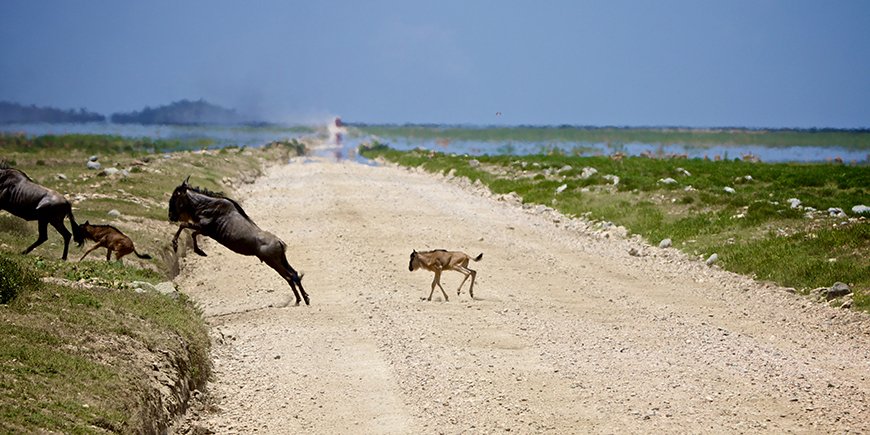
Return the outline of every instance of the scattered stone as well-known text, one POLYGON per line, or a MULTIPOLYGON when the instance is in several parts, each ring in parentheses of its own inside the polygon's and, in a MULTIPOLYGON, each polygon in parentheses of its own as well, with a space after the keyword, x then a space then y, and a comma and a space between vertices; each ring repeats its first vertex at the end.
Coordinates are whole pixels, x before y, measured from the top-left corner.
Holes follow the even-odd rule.
POLYGON ((86 165, 88 169, 93 170, 97 170, 101 168, 101 164, 99 162, 95 161, 91 160, 93 161, 88 161, 86 165))
POLYGON ((836 207, 832 207, 827 209, 828 212, 831 217, 838 217, 843 218, 847 217, 847 216, 844 211, 840 208, 836 207))
POLYGON ((677 182, 675 179, 668 177, 666 178, 665 178, 658 180, 658 183, 665 184, 676 184, 677 182))
POLYGON ((629 255, 637 257, 640 256, 640 252, 634 247, 633 247, 628 250, 629 255))
POLYGON ((156 288, 153 284, 146 282, 138 281, 134 281, 130 283, 133 290, 138 293, 142 293, 150 291, 153 292, 157 292, 156 288))
POLYGON ((179 297, 179 293, 174 283, 170 281, 162 282, 154 286, 155 291, 168 296, 175 298, 179 297))
POLYGON ((101 171, 96 175, 101 176, 112 176, 117 174, 120 172, 117 168, 111 167, 107 167, 101 171))
POLYGON ((675 169, 677 172, 685 176, 691 176, 691 173, 685 169, 683 168, 679 167, 675 169))
POLYGON ((472 159, 468 161, 469 166, 475 168, 480 166, 480 162, 479 161, 475 159, 472 159))
POLYGON ((686 187, 685 186, 684 191, 689 192, 693 192, 698 190, 693 187, 693 186, 690 185, 686 187))
POLYGON ((562 184, 562 185, 558 187, 555 191, 556 195, 557 194, 561 193, 568 188, 567 184, 562 184))
POLYGON ((613 186, 617 186, 618 185, 620 181, 620 177, 610 174, 608 174, 603 176, 603 178, 611 182, 613 186))
POLYGON ((856 214, 870 214, 870 207, 866 206, 862 204, 863 205, 857 205, 852 207, 852 212, 856 214))
POLYGON ((713 253, 713 254, 709 256, 705 262, 707 266, 712 266, 718 259, 718 255, 717 253, 713 253))
POLYGON ((109 216, 113 218, 117 218, 121 216, 121 213, 116 209, 112 209, 106 214, 109 216))
POLYGON ((736 190, 731 187, 727 186, 723 189, 723 190, 728 193, 734 194, 735 192, 736 194, 736 190))
POLYGON ((570 171, 574 168, 573 167, 569 165, 565 165, 556 172, 565 172, 570 171))
POLYGON ((672 246, 672 240, 669 238, 668 238, 661 240, 661 242, 659 244, 659 248, 666 249, 664 248, 668 248, 672 246))
POLYGON ((68 178, 65 174, 61 173, 57 173, 59 174, 56 174, 56 179, 61 180, 67 180, 68 178))
POLYGON ((98 156, 94 155, 93 155, 89 157, 89 161, 94 162, 96 162, 98 160, 98 156))
POLYGON ((847 309, 851 308, 853 303, 853 297, 851 293, 850 294, 845 296, 840 307, 840 308, 847 309))
POLYGON ((583 179, 587 179, 589 178, 598 172, 596 168, 590 167, 584 167, 581 172, 580 177, 583 179))
POLYGON ((790 204, 790 208, 795 209, 799 207, 802 201, 796 198, 790 198, 785 201, 790 204))
POLYGON ((821 288, 821 295, 826 298, 824 299, 831 300, 838 297, 845 296, 851 293, 851 288, 846 284, 841 282, 837 282, 829 288, 821 288))
POLYGON ((496 198, 500 201, 516 204, 522 204, 522 197, 513 191, 506 194, 500 195, 496 198))

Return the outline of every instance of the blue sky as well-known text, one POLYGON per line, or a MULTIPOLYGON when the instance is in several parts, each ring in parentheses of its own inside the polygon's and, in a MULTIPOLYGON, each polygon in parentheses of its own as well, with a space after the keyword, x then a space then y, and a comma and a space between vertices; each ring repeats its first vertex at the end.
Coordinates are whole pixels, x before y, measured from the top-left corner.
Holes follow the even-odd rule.
POLYGON ((870 128, 870 1, 443 1, 304 1, 74 1, 2 0, 0 10, 0 100, 65 108, 85 108, 105 114, 199 98, 273 121, 313 122, 337 115, 350 122, 389 123, 529 124, 552 125, 815 127, 870 128))

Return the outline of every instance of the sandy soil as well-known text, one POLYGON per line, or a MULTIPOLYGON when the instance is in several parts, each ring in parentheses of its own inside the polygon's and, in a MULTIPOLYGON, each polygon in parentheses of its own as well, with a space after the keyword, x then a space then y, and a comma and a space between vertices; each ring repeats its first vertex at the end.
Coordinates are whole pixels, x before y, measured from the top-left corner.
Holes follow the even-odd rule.
POLYGON ((828 307, 684 257, 674 250, 650 247, 579 221, 567 219, 543 207, 526 208, 507 197, 494 197, 479 186, 399 168, 301 158, 273 169, 238 195, 247 212, 263 228, 286 240, 290 264, 305 273, 303 283, 311 296, 312 306, 284 306, 293 296, 281 277, 254 258, 238 256, 210 240, 202 246, 209 257, 185 256, 179 283, 202 307, 213 332, 215 375, 203 405, 189 413, 179 432, 211 430, 217 433, 552 433, 869 432, 870 426, 870 323, 867 316, 828 307), (446 271, 442 279, 451 299, 445 303, 437 291, 431 303, 420 299, 429 292, 432 273, 407 271, 410 251, 438 248, 460 250, 485 257, 470 266, 478 271, 474 300, 454 292, 463 275, 446 271), (634 247, 641 256, 627 254, 634 247))

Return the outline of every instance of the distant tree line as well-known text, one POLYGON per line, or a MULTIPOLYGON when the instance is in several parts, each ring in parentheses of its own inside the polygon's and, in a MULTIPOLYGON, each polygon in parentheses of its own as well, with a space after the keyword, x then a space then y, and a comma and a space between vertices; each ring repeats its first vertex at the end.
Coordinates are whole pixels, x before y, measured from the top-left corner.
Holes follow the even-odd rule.
POLYGON ((34 105, 26 106, 16 103, 4 101, 0 101, 0 124, 23 123, 72 123, 95 122, 104 122, 107 118, 103 115, 88 111, 83 108, 76 110, 72 109, 66 110, 50 107, 38 107, 34 105))
POLYGON ((124 113, 116 113, 111 115, 111 122, 122 124, 162 124, 185 125, 212 124, 240 124, 247 121, 234 110, 227 109, 207 102, 203 100, 191 101, 185 99, 163 106, 152 108, 146 106, 143 110, 124 113))
MULTIPOLYGON (((199 125, 203 124, 224 125, 246 124, 253 122, 240 115, 234 110, 224 108, 207 102, 203 100, 192 101, 184 99, 167 105, 154 108, 146 106, 143 110, 124 113, 114 113, 108 118, 114 123, 151 125, 155 124, 174 125, 199 125)), ((107 117, 98 113, 90 112, 83 108, 76 110, 66 110, 50 107, 38 107, 34 105, 27 106, 17 103, 0 101, 0 124, 25 123, 68 123, 105 122, 107 117)))

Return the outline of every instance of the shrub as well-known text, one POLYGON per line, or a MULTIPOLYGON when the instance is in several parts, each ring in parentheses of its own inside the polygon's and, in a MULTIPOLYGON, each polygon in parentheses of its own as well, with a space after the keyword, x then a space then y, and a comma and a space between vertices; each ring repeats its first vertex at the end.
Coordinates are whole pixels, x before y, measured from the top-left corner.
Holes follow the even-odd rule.
POLYGON ((8 257, 0 256, 0 303, 6 304, 12 301, 18 294, 22 290, 26 289, 30 290, 37 289, 41 283, 40 279, 32 269, 15 261, 8 257))

